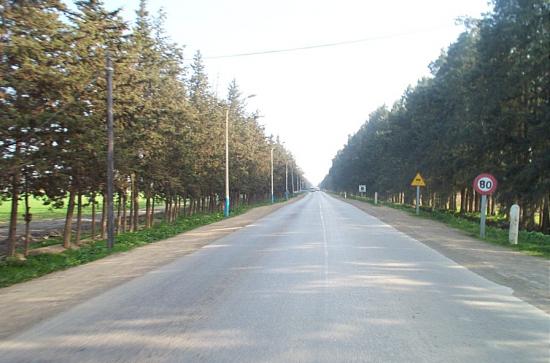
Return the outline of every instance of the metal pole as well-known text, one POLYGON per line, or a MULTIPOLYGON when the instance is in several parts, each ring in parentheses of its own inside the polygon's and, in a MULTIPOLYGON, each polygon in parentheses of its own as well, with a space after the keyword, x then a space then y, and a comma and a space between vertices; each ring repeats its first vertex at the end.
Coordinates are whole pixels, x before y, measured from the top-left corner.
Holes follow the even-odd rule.
POLYGON ((288 183, 288 165, 289 164, 285 163, 285 198, 287 201, 289 196, 288 183))
POLYGON ((291 168, 291 183, 292 191, 292 195, 294 195, 295 191, 294 185, 295 187, 294 180, 293 168, 291 168))
POLYGON ((416 215, 419 215, 419 211, 420 197, 420 188, 418 185, 416 188, 416 215))
POLYGON ((114 136, 113 113, 112 85, 113 67, 109 53, 107 50, 106 57, 106 70, 107 92, 107 136, 108 140, 107 149, 107 200, 106 202, 107 206, 107 248, 112 249, 114 245, 114 205, 113 201, 114 183, 114 136))
POLYGON ((274 203, 274 178, 273 174, 274 170, 273 159, 273 154, 274 150, 272 147, 271 152, 271 203, 274 203))
POLYGON ((485 227, 486 221, 487 201, 487 196, 482 194, 481 199, 481 213, 480 218, 481 216, 480 223, 480 236, 481 238, 485 238, 485 227))
POLYGON ((226 161, 225 170, 225 200, 224 213, 224 217, 229 217, 230 211, 230 207, 229 184, 229 145, 228 147, 229 139, 229 109, 226 110, 225 127, 225 157, 226 161))

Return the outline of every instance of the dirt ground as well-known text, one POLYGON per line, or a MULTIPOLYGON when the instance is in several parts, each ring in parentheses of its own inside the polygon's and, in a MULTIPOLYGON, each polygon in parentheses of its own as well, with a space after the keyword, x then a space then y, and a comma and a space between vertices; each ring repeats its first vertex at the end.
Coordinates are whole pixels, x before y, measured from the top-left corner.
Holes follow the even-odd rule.
POLYGON ((439 222, 414 216, 403 211, 381 206, 376 206, 360 201, 344 199, 349 203, 390 225, 400 231, 421 242, 452 260, 489 280, 512 289, 515 296, 550 314, 550 261, 542 258, 531 256, 500 246, 478 240, 469 236, 458 230, 449 227, 439 222))
POLYGON ((300 199, 299 197, 287 202, 255 208, 241 215, 192 230, 165 240, 154 243, 122 253, 112 255, 102 259, 66 270, 52 273, 36 279, 0 289, 0 339, 16 333, 105 291, 193 252, 222 237, 244 227, 286 205, 300 199))
MULTIPOLYGON (((35 242, 40 241, 50 236, 58 236, 62 235, 65 224, 65 218, 56 218, 54 219, 39 219, 35 220, 30 223, 31 242, 35 242)), ((6 244, 9 231, 9 225, 6 223, 0 223, 0 255, 5 253, 6 244)), ((17 235, 19 245, 22 245, 25 231, 25 223, 22 221, 18 221, 17 226, 17 235)), ((85 215, 82 219, 82 231, 86 232, 91 230, 91 216, 85 215)), ((101 215, 98 213, 96 221, 96 228, 100 229, 100 221, 101 215)), ((164 209, 163 207, 155 208, 155 214, 163 213, 164 209)), ((76 233, 76 224, 77 220, 75 216, 73 220, 72 230, 76 233)), ((140 216, 145 216, 145 208, 139 211, 140 216)))

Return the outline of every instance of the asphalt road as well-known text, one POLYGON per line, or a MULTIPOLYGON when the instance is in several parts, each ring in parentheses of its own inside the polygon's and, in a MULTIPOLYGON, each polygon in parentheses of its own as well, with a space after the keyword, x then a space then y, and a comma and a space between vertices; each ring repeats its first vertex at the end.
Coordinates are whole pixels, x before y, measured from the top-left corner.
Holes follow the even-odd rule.
POLYGON ((550 316, 513 296, 511 290, 484 279, 415 240, 348 204, 317 192, 178 260, 110 290, 0 343, 0 362, 364 362, 550 362, 550 316))

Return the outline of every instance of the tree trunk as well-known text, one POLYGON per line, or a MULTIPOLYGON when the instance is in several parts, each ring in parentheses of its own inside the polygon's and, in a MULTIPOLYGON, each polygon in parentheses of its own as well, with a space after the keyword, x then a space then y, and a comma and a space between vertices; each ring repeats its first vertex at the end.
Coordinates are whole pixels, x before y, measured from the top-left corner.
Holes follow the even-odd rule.
POLYGON ((138 230, 139 224, 139 198, 138 187, 135 172, 133 175, 133 201, 132 199, 133 204, 133 208, 134 212, 133 216, 132 231, 134 232, 138 230))
POLYGON ((169 198, 168 195, 165 199, 164 216, 164 220, 167 222, 169 222, 169 198))
POLYGON ((77 199, 77 224, 75 242, 77 245, 80 241, 81 237, 82 217, 82 195, 79 191, 77 199))
POLYGON ((183 216, 185 217, 187 214, 186 210, 187 202, 187 196, 184 196, 183 203, 183 216))
POLYGON ((466 188, 462 188, 460 191, 460 214, 464 214, 466 211, 466 194, 467 190, 466 188))
POLYGON ((117 236, 121 231, 122 217, 122 198, 120 190, 117 194, 118 194, 117 210, 116 221, 116 232, 117 236))
POLYGON ((521 208, 523 212, 523 217, 521 221, 520 220, 521 225, 524 229, 531 230, 533 230, 535 225, 534 220, 534 213, 535 207, 532 202, 528 201, 526 201, 525 203, 524 201, 522 208, 521 208))
POLYGON ((541 209, 541 229, 542 233, 549 234, 550 232, 550 199, 548 195, 546 195, 543 201, 543 205, 541 209))
POLYGON ((216 197, 214 193, 212 193, 210 197, 211 205, 211 213, 217 212, 216 211, 216 197))
POLYGON ((102 206, 101 225, 101 233, 100 237, 101 239, 105 239, 106 235, 107 223, 107 215, 106 217, 107 211, 107 207, 106 203, 107 203, 106 193, 104 193, 103 196, 102 206))
POLYGON ((166 198, 166 207, 165 220, 169 223, 171 222, 172 204, 172 197, 170 196, 166 198))
POLYGON ((30 235, 30 224, 32 220, 32 215, 30 212, 29 196, 28 189, 26 182, 25 183, 25 199, 24 197, 25 205, 25 213, 24 217, 25 221, 25 228, 24 249, 24 256, 28 256, 30 241, 31 236, 30 235))
POLYGON ((14 256, 16 251, 17 235, 17 220, 18 212, 19 190, 19 173, 18 171, 13 174, 12 179, 12 194, 11 207, 9 228, 8 237, 8 244, 7 256, 14 256))
POLYGON ((126 221, 127 223, 126 210, 126 189, 122 191, 122 233, 126 232, 126 221))
POLYGON ((149 225, 152 227, 154 226, 155 208, 155 197, 154 195, 150 198, 152 199, 151 204, 152 204, 151 207, 152 211, 151 212, 149 225))
POLYGON ((173 199, 173 203, 171 213, 171 222, 175 222, 177 217, 178 203, 178 196, 175 196, 173 199))
POLYGON ((133 225, 134 217, 133 219, 134 213, 134 185, 134 181, 133 172, 130 176, 130 198, 129 200, 130 208, 128 220, 128 231, 132 232, 134 229, 133 225))
POLYGON ((149 195, 150 194, 147 194, 146 198, 146 202, 145 221, 145 228, 150 228, 150 222, 151 204, 151 199, 149 195))
POLYGON ((92 211, 91 230, 91 237, 92 241, 95 240, 96 236, 96 201, 95 199, 96 195, 97 194, 93 193, 91 199, 92 207, 92 211))
POLYGON ((461 214, 464 214, 468 212, 469 200, 469 193, 468 188, 464 188, 464 200, 460 203, 462 204, 461 209, 461 214))
POLYGON ((75 188, 71 185, 69 193, 69 198, 66 216, 64 232, 63 239, 63 247, 67 249, 70 248, 71 244, 72 222, 74 212, 75 198, 75 188))

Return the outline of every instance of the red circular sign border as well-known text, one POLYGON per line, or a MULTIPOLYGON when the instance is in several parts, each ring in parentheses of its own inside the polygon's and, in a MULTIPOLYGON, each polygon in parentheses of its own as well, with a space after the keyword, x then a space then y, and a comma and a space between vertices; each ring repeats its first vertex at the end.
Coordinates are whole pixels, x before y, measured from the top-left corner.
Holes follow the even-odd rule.
POLYGON ((494 193, 498 185, 498 181, 497 180, 492 174, 487 173, 484 173, 480 174, 475 178, 473 182, 473 186, 476 192, 481 195, 489 195, 494 193), (482 191, 478 189, 477 182, 484 177, 490 178, 493 183, 493 187, 488 191, 482 191))

